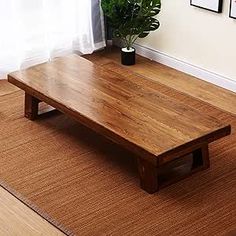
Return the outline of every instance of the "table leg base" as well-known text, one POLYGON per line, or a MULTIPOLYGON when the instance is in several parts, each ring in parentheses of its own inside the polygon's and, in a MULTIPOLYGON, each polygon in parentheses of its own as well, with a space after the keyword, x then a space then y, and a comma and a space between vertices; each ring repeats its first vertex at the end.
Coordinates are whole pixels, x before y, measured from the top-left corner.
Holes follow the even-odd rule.
POLYGON ((26 93, 25 94, 25 117, 31 120, 33 120, 37 119, 38 115, 38 109, 39 103, 40 101, 36 98, 26 93))
POLYGON ((160 177, 159 175, 161 171, 159 170, 164 166, 160 166, 158 167, 153 165, 153 164, 146 160, 140 157, 138 159, 138 167, 140 179, 140 184, 142 189, 146 191, 147 193, 152 194, 158 191, 159 189, 167 186, 177 182, 195 173, 206 169, 210 167, 209 155, 208 144, 204 145, 200 148, 190 153, 192 157, 192 167, 190 172, 184 175, 181 175, 167 181, 163 182, 162 182, 160 177))
POLYGON ((152 164, 149 162, 141 158, 138 158, 138 167, 140 178, 140 184, 142 189, 151 194, 156 192, 156 190, 157 192, 159 187, 158 184, 158 172, 157 167, 152 164))

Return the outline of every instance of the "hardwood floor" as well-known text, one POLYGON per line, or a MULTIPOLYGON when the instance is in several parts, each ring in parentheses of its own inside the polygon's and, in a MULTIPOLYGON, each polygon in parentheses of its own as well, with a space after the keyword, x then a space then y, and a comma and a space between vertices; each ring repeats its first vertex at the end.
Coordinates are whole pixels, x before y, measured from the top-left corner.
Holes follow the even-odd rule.
MULTIPOLYGON (((164 84, 179 91, 201 100, 233 114, 236 114, 236 94, 213 85, 165 66, 149 60, 142 57, 138 57, 137 64, 129 69, 135 72, 164 84)), ((0 235, 12 236, 13 235, 63 235, 63 234, 18 200, 2 188, 0 188, 0 235)), ((116 50, 110 49, 105 52, 99 52, 95 54, 87 56, 86 57, 96 63, 101 65, 111 61, 119 62, 119 52, 116 50)), ((0 97, 15 91, 17 88, 2 80, 0 83, 0 97)), ((236 235, 233 232, 232 235, 236 235)))
POLYGON ((50 224, 36 213, 25 205, 12 195, 2 188, 0 188, 0 235, 9 236, 17 235, 21 236, 32 235, 41 235, 60 236, 64 235, 63 233, 50 224))
POLYGON ((3 96, 4 96, 19 90, 19 88, 15 87, 17 86, 12 85, 5 80, 0 80, 0 97, 3 96))

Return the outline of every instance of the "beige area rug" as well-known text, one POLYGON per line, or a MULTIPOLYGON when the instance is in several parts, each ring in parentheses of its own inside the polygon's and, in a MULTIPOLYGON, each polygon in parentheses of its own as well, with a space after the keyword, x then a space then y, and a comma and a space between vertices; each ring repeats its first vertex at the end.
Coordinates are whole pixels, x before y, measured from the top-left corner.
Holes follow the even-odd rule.
POLYGON ((233 135, 216 142, 210 146, 211 162, 211 168, 164 189, 154 195, 150 195, 140 189, 138 176, 135 165, 135 159, 132 154, 122 149, 62 114, 58 113, 53 113, 43 116, 38 120, 33 122, 23 118, 23 91, 13 91, 9 94, 0 96, 0 178, 2 185, 52 223, 68 234, 83 235, 224 235, 236 229, 236 135, 235 131, 236 123, 236 117, 212 107, 204 103, 171 90, 161 84, 159 91, 183 101, 204 113, 217 117, 221 120, 230 122, 233 126, 233 135))

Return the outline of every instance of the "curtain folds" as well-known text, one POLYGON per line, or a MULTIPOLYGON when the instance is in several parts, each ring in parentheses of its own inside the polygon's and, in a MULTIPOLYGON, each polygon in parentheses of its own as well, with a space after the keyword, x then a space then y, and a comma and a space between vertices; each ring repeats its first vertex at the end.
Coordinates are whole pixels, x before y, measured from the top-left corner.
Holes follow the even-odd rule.
POLYGON ((100 9, 99 0, 0 0, 0 74, 4 74, 15 70, 46 61, 54 57, 63 55, 75 50, 84 54, 91 53, 95 50, 105 46, 105 42, 103 26, 103 19, 100 9))

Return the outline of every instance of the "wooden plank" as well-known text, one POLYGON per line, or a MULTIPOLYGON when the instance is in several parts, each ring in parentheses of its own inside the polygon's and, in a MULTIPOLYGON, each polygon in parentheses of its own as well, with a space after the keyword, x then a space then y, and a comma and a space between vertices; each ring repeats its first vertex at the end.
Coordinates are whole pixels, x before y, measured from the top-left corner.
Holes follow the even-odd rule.
POLYGON ((2 81, 0 77, 0 96, 4 96, 15 92, 19 90, 20 89, 16 87, 9 83, 8 82, 6 79, 2 79, 2 81))
POLYGON ((214 118, 202 114, 192 108, 158 92, 156 83, 144 79, 140 76, 128 73, 121 67, 114 67, 114 65, 109 65, 110 70, 99 67, 88 61, 77 56, 73 55, 47 63, 22 71, 10 74, 8 77, 9 81, 24 90, 29 94, 53 106, 63 112, 70 115, 82 123, 130 150, 144 157, 155 165, 157 165, 157 158, 163 157, 169 155, 181 154, 187 148, 189 152, 193 151, 197 144, 207 142, 213 141, 230 133, 230 126, 227 124, 222 124, 214 118))
POLYGON ((49 223, 28 207, 1 187, 0 188, 0 235, 42 235, 61 236, 66 235, 49 223))
POLYGON ((54 100, 31 88, 26 87, 26 86, 17 80, 11 77, 9 80, 10 82, 23 89, 29 94, 34 97, 40 100, 45 102, 63 113, 68 115, 86 126, 103 135, 109 139, 123 146, 137 154, 140 155, 145 159, 149 160, 152 164, 157 165, 157 161, 155 157, 154 159, 152 154, 141 147, 136 145, 136 144, 131 142, 123 137, 115 133, 114 133, 100 124, 95 122, 94 121, 89 119, 82 114, 78 113, 78 112, 66 106, 61 103, 54 100))
MULTIPOLYGON (((147 78, 160 83, 169 87, 173 89, 210 104, 225 111, 227 111, 233 114, 236 114, 236 95, 235 93, 212 84, 185 73, 156 62, 147 58, 137 55, 137 61, 136 65, 129 67, 130 71, 146 77, 147 78)), ((98 65, 104 65, 110 62, 115 62, 120 64, 120 52, 118 48, 113 47, 108 50, 99 51, 91 55, 83 56, 98 65)))
MULTIPOLYGON (((106 69, 101 71, 102 75, 99 77, 100 83, 96 83, 96 88, 94 88, 94 77, 89 76, 87 77, 82 75, 78 81, 76 72, 74 75, 72 66, 71 68, 73 76, 68 81, 81 87, 82 87, 86 84, 85 90, 89 86, 95 90, 101 92, 105 96, 109 96, 125 103, 121 106, 125 106, 129 105, 128 110, 135 108, 135 112, 142 111, 143 115, 147 114, 153 118, 153 122, 158 121, 159 128, 164 123, 162 119, 159 121, 161 114, 166 124, 176 119, 176 116, 181 117, 175 124, 175 128, 178 129, 177 125, 182 124, 187 132, 188 136, 192 135, 195 129, 203 129, 206 127, 214 127, 221 124, 217 120, 208 116, 204 116, 197 111, 179 102, 178 103, 174 100, 165 95, 158 92, 157 84, 143 78, 113 63, 109 63, 102 67, 106 69), (191 124, 197 122, 197 127, 191 124), (157 111, 160 115, 156 116, 157 111), (168 118, 171 120, 166 120, 168 118)), ((179 138, 180 133, 176 134, 179 138)), ((173 128, 171 132, 175 132, 173 128)))

